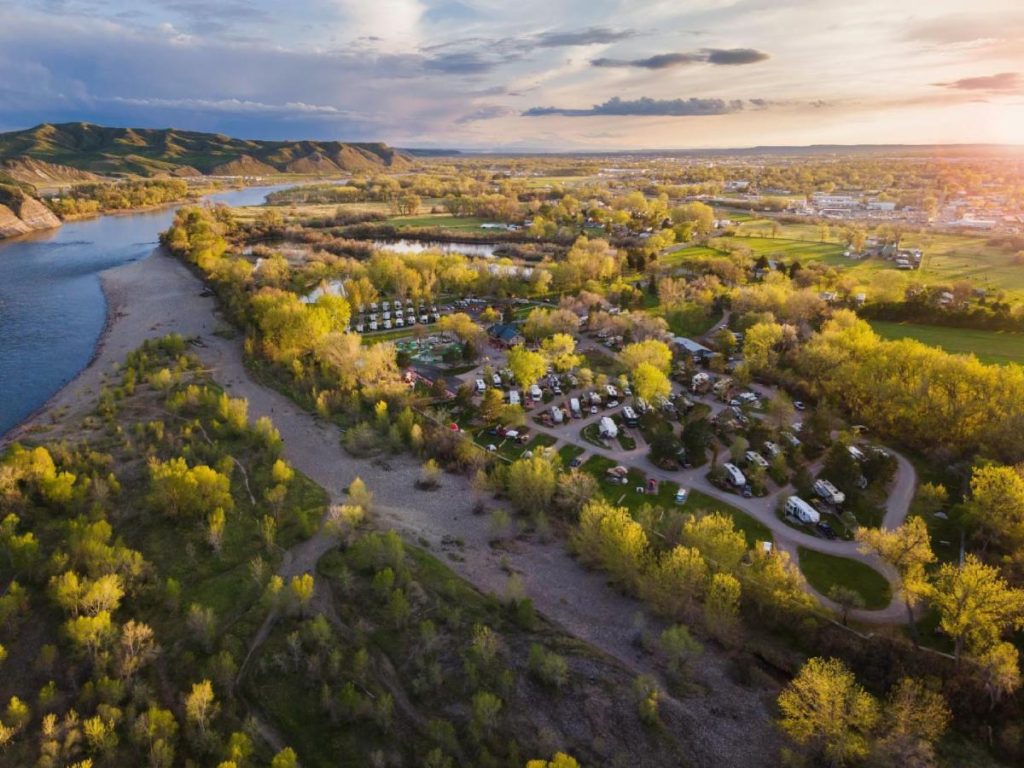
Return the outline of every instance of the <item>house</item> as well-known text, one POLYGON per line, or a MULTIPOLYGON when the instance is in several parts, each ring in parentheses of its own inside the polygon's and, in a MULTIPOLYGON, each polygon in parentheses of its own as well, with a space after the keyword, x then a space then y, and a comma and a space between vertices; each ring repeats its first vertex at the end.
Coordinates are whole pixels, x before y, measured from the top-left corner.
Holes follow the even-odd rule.
POLYGON ((713 354, 712 350, 691 339, 680 336, 676 336, 672 338, 672 342, 680 351, 690 355, 696 360, 700 361, 709 357, 713 354))
POLYGON ((510 324, 496 324, 488 327, 488 334, 492 341, 500 345, 507 347, 512 347, 517 345, 523 343, 524 339, 518 327, 510 324))

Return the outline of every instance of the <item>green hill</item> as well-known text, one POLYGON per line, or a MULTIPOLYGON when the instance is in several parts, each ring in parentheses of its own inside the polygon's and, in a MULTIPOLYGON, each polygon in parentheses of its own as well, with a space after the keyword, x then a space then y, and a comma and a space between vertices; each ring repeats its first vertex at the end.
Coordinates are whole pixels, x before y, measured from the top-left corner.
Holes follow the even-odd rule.
POLYGON ((403 170, 412 164, 408 157, 383 143, 345 143, 334 141, 262 141, 238 139, 223 135, 173 129, 140 129, 107 127, 86 123, 44 124, 33 128, 0 134, 0 161, 18 158, 29 158, 105 175, 175 176, 212 175, 265 175, 277 173, 309 173, 324 174, 403 170))

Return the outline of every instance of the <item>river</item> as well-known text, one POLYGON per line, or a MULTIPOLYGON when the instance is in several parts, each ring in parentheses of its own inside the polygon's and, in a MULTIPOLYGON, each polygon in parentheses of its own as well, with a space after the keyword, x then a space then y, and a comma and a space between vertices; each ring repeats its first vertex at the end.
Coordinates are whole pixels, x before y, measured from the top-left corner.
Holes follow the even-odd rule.
MULTIPOLYGON (((169 227, 175 213, 175 206, 157 210, 113 215, 66 223, 62 228, 0 242, 0 437, 32 413, 78 374, 89 363, 105 324, 106 304, 99 278, 101 271, 150 256, 158 242, 158 234, 169 227)), ((229 191, 211 195, 204 199, 239 206, 261 204, 266 194, 290 185, 280 185, 229 191)))

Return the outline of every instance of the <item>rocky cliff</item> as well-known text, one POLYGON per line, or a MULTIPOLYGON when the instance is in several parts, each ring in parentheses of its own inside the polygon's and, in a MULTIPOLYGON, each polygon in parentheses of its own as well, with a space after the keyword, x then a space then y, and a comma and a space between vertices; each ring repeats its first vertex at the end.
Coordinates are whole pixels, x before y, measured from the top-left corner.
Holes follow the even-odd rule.
POLYGON ((39 201, 18 188, 0 185, 0 239, 26 234, 31 232, 55 228, 61 226, 61 220, 39 201))

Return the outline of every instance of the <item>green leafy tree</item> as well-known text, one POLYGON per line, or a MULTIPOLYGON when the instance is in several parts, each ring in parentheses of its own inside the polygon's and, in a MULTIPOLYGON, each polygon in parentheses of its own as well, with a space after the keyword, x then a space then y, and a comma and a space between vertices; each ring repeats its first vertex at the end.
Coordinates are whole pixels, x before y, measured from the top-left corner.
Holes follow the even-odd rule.
POLYGON ((878 721, 879 709, 877 701, 858 684, 852 672, 840 660, 811 658, 778 697, 778 705, 782 715, 780 725, 783 732, 812 755, 834 766, 846 765, 866 757, 870 749, 872 731, 878 721))

